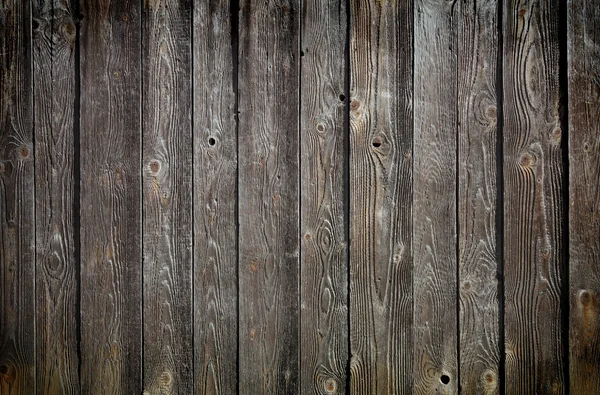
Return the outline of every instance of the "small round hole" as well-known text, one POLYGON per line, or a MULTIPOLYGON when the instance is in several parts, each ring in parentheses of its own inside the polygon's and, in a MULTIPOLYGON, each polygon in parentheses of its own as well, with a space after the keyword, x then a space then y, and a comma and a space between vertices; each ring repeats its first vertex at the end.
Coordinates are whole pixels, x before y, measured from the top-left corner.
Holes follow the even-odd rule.
POLYGON ((381 146, 381 140, 379 138, 375 138, 372 143, 373 147, 377 148, 381 146))
POLYGON ((210 146, 214 146, 216 142, 215 138, 211 137, 210 137, 208 141, 208 142, 210 146))
POLYGON ((442 375, 440 378, 440 380, 442 383, 446 385, 447 384, 450 382, 450 377, 447 375, 442 375))
POLYGON ((301 57, 305 56, 304 50, 303 52, 301 49, 300 53, 301 57))
POLYGON ((343 101, 341 102, 345 101, 345 96, 344 94, 340 94, 339 97, 340 101, 343 101))

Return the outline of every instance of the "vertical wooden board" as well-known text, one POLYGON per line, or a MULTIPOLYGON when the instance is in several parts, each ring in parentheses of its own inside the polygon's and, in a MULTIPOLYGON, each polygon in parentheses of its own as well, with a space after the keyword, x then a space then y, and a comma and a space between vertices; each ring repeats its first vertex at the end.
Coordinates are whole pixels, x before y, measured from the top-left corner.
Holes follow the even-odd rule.
POLYGON ((140 2, 132 0, 113 2, 93 0, 81 2, 82 19, 81 36, 81 191, 81 317, 82 321, 81 342, 81 384, 83 393, 104 393, 127 394, 141 393, 141 298, 141 178, 140 81, 141 77, 140 2))
POLYGON ((76 26, 74 4, 68 0, 41 0, 32 2, 33 34, 33 83, 35 87, 34 108, 36 147, 35 175, 36 183, 36 294, 37 391, 46 394, 79 394, 78 319, 78 262, 75 257, 74 176, 74 130, 76 90, 75 86, 76 26))
POLYGON ((458 338, 456 285, 457 279, 456 209, 457 127, 457 21, 458 13, 456 2, 440 2, 432 0, 417 0, 415 4, 414 103, 414 216, 413 240, 414 246, 414 368, 415 394, 442 393, 457 393, 459 385, 458 380, 457 343, 458 338))
POLYGON ((497 274, 499 269, 496 239, 497 198, 496 194, 497 160, 496 156, 497 128, 496 66, 498 53, 498 4, 496 0, 459 2, 457 19, 458 37, 457 59, 458 63, 458 197, 459 263, 460 381, 461 391, 470 394, 498 394, 500 390, 500 338, 499 328, 500 316, 497 274))
POLYGON ((559 79, 559 45, 558 38, 559 0, 512 0, 504 3, 503 83, 504 87, 504 170, 505 315, 506 393, 565 393, 564 361, 561 325, 561 263, 563 254, 562 225, 562 166, 559 79))
POLYGON ((254 2, 242 0, 240 4, 239 109, 239 342, 239 356, 240 394, 295 394, 299 392, 299 358, 298 259, 299 253, 298 160, 298 72, 299 0, 280 0, 268 2, 254 2))
POLYGON ((346 145, 348 137, 345 132, 345 57, 347 16, 345 0, 330 1, 308 0, 302 3, 301 94, 300 114, 301 128, 301 259, 301 309, 300 313, 301 331, 301 393, 324 394, 346 394, 348 350, 348 285, 346 225, 345 212, 347 188, 345 184, 346 145))
POLYGON ((193 392, 192 301, 192 171, 193 156, 191 112, 191 0, 181 0, 166 2, 150 0, 143 2, 142 21, 142 66, 143 70, 142 105, 142 124, 143 204, 142 227, 143 263, 143 384, 145 393, 189 394, 193 392))
POLYGON ((30 10, 29 1, 9 0, 0 4, 0 60, 2 68, 0 74, 0 287, 0 394, 35 393, 35 330, 34 326, 35 310, 34 291, 35 287, 34 182, 31 61, 30 10))
POLYGON ((412 147, 413 125, 412 100, 412 72, 413 7, 411 2, 351 0, 350 69, 350 219, 350 301, 351 371, 350 392, 354 394, 409 393, 413 392, 412 367, 413 256, 412 251, 412 147))
POLYGON ((568 4, 569 145, 570 199, 569 213, 570 293, 570 341, 570 389, 573 394, 587 394, 600 393, 600 290, 600 232, 600 197, 598 193, 600 189, 600 33, 600 2, 596 0, 570 0, 568 4))
POLYGON ((237 141, 234 84, 234 51, 232 34, 237 26, 237 20, 232 20, 237 10, 230 15, 230 2, 223 0, 210 1, 198 0, 194 3, 193 30, 193 40, 194 164, 194 362, 194 374, 195 394, 237 394, 238 373, 237 290, 238 286, 237 265, 238 260, 237 237, 237 141))

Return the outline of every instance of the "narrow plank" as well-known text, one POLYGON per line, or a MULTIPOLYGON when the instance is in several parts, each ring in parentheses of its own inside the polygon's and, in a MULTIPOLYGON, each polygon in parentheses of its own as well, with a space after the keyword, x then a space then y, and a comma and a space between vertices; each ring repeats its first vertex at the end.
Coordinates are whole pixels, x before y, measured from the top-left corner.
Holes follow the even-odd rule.
POLYGON ((496 67, 498 52, 498 2, 494 0, 477 1, 470 0, 458 3, 457 27, 458 39, 457 57, 458 65, 458 189, 459 263, 460 381, 461 390, 468 394, 498 394, 500 390, 500 355, 499 332, 500 314, 497 273, 499 268, 496 241, 496 194, 497 160, 496 156, 497 126, 496 67))
POLYGON ((81 200, 81 318, 82 322, 81 345, 81 384, 83 393, 108 393, 129 394, 142 393, 141 374, 141 282, 141 174, 140 81, 141 75, 140 2, 131 0, 108 2, 103 0, 81 1, 82 20, 80 41, 81 47, 81 200))
POLYGON ((299 0, 280 0, 268 2, 254 2, 242 0, 240 4, 239 109, 239 298, 239 356, 240 394, 297 394, 299 390, 299 359, 298 258, 299 254, 298 159, 298 74, 299 0))
POLYGON ((191 0, 166 1, 152 0, 143 2, 142 19, 142 67, 143 71, 142 112, 143 213, 142 218, 143 274, 143 385, 145 393, 189 394, 193 392, 192 299, 192 171, 193 156, 191 112, 191 0))
POLYGON ((559 42, 558 38, 559 0, 511 0, 504 3, 503 83, 504 87, 504 170, 505 310, 506 393, 566 393, 563 365, 567 356, 563 354, 561 323, 561 264, 563 252, 562 227, 562 167, 559 77, 559 42))
POLYGON ((33 145, 31 42, 30 5, 28 1, 8 0, 3 2, 0 8, 0 60, 2 67, 0 74, 0 287, 0 394, 12 394, 35 393, 35 330, 34 324, 35 314, 35 283, 34 174, 33 145))
POLYGON ((225 395, 237 393, 238 371, 237 353, 238 345, 237 316, 238 312, 237 297, 238 278, 237 273, 238 252, 237 245, 237 139, 234 86, 234 54, 236 50, 233 33, 237 28, 236 10, 230 16, 230 2, 225 0, 209 1, 197 0, 194 4, 193 27, 193 43, 194 161, 194 324, 194 374, 195 394, 221 394, 225 395))
POLYGON ((598 66, 600 59, 600 3, 596 0, 570 0, 568 4, 568 22, 569 130, 569 226, 569 243, 570 265, 569 270, 570 322, 569 350, 571 394, 587 394, 600 393, 600 290, 600 270, 598 264, 600 260, 600 197, 598 193, 600 189, 600 70, 598 66))
POLYGON ((417 0, 415 4, 414 103, 414 183, 413 217, 414 269, 414 368, 415 394, 444 393, 458 393, 458 377, 457 344, 458 336, 456 283, 457 279, 456 179, 457 157, 457 61, 457 17, 456 2, 441 2, 430 0, 417 0))
POLYGON ((345 53, 347 29, 346 0, 329 1, 311 0, 302 3, 301 94, 300 114, 301 130, 301 266, 301 309, 300 313, 301 331, 301 393, 326 394, 346 394, 348 350, 348 288, 346 215, 345 152, 348 137, 345 132, 345 53))
POLYGON ((350 239, 350 305, 351 371, 350 392, 356 394, 409 393, 413 391, 412 369, 413 306, 412 197, 412 147, 413 125, 412 100, 412 72, 413 2, 351 0, 350 67, 350 239))
POLYGON ((68 0, 40 0, 32 2, 33 34, 34 95, 36 151, 35 171, 36 187, 36 254, 37 258, 36 283, 36 307, 37 389, 42 394, 80 394, 78 369, 79 359, 77 352, 78 331, 78 263, 75 258, 74 175, 74 131, 76 90, 75 85, 76 19, 75 4, 68 0))

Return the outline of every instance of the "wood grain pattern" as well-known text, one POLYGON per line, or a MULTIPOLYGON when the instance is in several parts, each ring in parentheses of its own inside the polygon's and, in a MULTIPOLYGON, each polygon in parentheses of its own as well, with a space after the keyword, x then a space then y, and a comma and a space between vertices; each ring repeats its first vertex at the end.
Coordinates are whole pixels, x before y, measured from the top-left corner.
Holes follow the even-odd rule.
POLYGON ((585 394, 600 393, 600 336, 600 250, 600 181, 600 25, 600 3, 596 0, 569 0, 568 6, 569 144, 569 239, 570 265, 569 269, 570 327, 569 345, 570 351, 570 389, 573 394, 585 394))
POLYGON ((300 145, 301 159, 301 281, 300 285, 301 301, 300 321, 301 325, 301 393, 324 394, 346 394, 348 348, 348 282, 345 202, 348 190, 344 184, 346 156, 345 149, 348 137, 345 132, 345 51, 347 23, 347 8, 344 0, 324 2, 319 0, 309 0, 302 3, 301 93, 300 117, 301 125, 300 145))
POLYGON ((141 254, 141 147, 140 106, 141 77, 140 2, 132 0, 116 1, 92 0, 81 2, 82 17, 81 38, 81 285, 82 292, 81 309, 82 328, 81 339, 81 384, 83 393, 141 394, 141 301, 142 297, 141 254))
POLYGON ((54 1, 42 0, 32 2, 33 34, 34 95, 36 151, 35 171, 36 185, 36 301, 37 392, 45 394, 80 394, 78 344, 78 262, 75 257, 74 178, 75 167, 74 154, 74 129, 76 92, 75 88, 76 25, 75 3, 65 0, 54 1))
POLYGON ((298 263, 299 258, 298 155, 298 74, 299 0, 280 0, 268 2, 254 2, 241 0, 240 7, 239 108, 239 355, 240 394, 295 394, 299 392, 298 263))
POLYGON ((457 339, 458 335, 456 283, 457 279, 456 179, 457 141, 457 17, 456 2, 441 2, 430 0, 416 0, 415 5, 415 40, 414 67, 414 187, 413 201, 414 285, 414 368, 415 394, 458 393, 457 339))
POLYGON ((500 338, 499 328, 500 316, 497 274, 498 270, 498 258, 496 244, 496 184, 497 160, 496 156, 497 128, 496 67, 498 52, 498 3, 494 0, 480 1, 466 1, 457 3, 458 46, 457 50, 458 72, 457 81, 458 85, 458 189, 459 263, 460 381, 461 391, 467 394, 498 394, 500 390, 500 338))
POLYGON ((350 219, 350 280, 351 392, 355 394, 408 393, 413 391, 412 368, 412 283, 413 279, 412 230, 412 141, 413 129, 412 106, 412 32, 413 10, 411 2, 352 0, 351 7, 350 67, 350 219))
POLYGON ((237 138, 235 106, 233 53, 238 50, 232 46, 232 33, 237 27, 237 20, 231 20, 236 14, 230 15, 230 2, 223 0, 208 1, 198 0, 194 3, 193 27, 194 141, 194 321, 194 372, 195 394, 221 394, 225 395, 237 393, 238 373, 237 349, 238 345, 237 318, 238 314, 237 297, 238 278, 237 273, 238 252, 237 247, 237 138))
POLYGON ((143 70, 142 113, 143 213, 142 219, 143 271, 143 380, 144 394, 188 394, 193 393, 192 298, 192 167, 193 162, 191 82, 191 0, 179 0, 170 2, 144 1, 142 15, 142 66, 143 70))
POLYGON ((36 393, 35 376, 35 292, 35 235, 34 231, 35 219, 32 100, 31 32, 29 1, 7 0, 0 5, 0 165, 0 394, 36 393))
POLYGON ((559 48, 558 33, 559 1, 523 0, 511 0, 504 4, 504 38, 503 61, 504 105, 504 164, 505 314, 506 393, 541 393, 550 394, 565 393, 564 361, 561 325, 561 264, 563 251, 562 228, 563 202, 560 104, 559 83, 559 48))

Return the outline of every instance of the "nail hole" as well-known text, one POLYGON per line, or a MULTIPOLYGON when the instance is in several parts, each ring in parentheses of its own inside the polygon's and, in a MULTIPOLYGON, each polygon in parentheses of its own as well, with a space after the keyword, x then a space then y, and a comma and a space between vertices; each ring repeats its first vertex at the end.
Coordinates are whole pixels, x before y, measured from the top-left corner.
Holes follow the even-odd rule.
POLYGON ((339 96, 340 101, 343 101, 341 102, 345 101, 345 95, 341 94, 339 96))
POLYGON ((38 21, 34 19, 33 21, 32 19, 32 28, 33 30, 38 29, 39 25, 39 22, 38 21))
POLYGON ((442 383, 446 385, 447 384, 450 382, 450 379, 448 375, 442 375, 440 378, 440 380, 442 383))
POLYGON ((208 142, 210 146, 214 146, 216 142, 216 140, 212 137, 210 137, 208 141, 208 142))
POLYGON ((318 124, 320 125, 317 125, 317 129, 319 132, 323 132, 325 129, 323 125, 322 124, 318 124))
POLYGON ((303 52, 301 49, 300 53, 301 57, 305 56, 304 50, 303 52))

